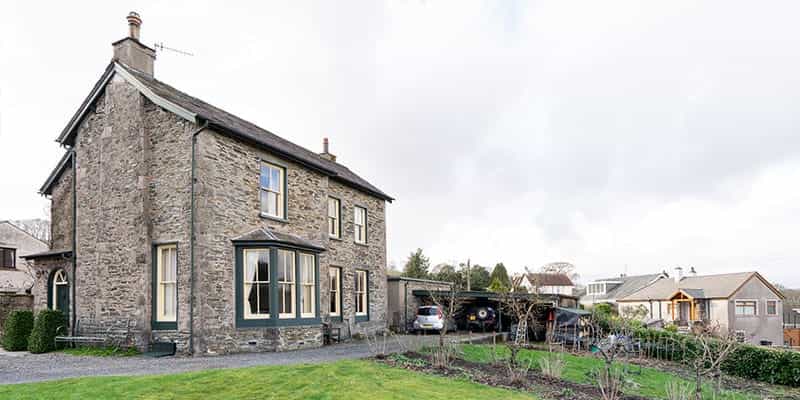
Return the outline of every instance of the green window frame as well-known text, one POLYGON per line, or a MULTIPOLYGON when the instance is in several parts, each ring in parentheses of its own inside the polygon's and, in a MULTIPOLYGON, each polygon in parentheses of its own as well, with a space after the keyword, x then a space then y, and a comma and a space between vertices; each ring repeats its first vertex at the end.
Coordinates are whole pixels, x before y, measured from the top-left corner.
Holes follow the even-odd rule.
POLYGON ((179 314, 178 287, 179 254, 178 243, 172 242, 170 243, 160 243, 152 245, 152 271, 151 280, 152 284, 151 309, 151 326, 153 330, 177 330, 177 323, 179 314), (160 300, 167 300, 159 298, 165 291, 166 286, 172 286, 174 290, 174 318, 163 318, 160 307, 165 306, 160 300), (174 276, 169 275, 165 279, 161 279, 165 270, 159 266, 163 266, 164 261, 161 257, 164 250, 174 250, 174 276))
POLYGON ((341 203, 340 199, 333 197, 328 197, 328 233, 329 237, 339 239, 342 237, 341 221, 342 221, 341 203))
MULTIPOLYGON (((257 328, 277 326, 293 326, 314 325, 321 324, 319 300, 319 257, 317 253, 304 249, 272 245, 256 242, 252 243, 240 243, 235 246, 235 298, 236 328, 257 328), (270 279, 268 282, 269 304, 270 313, 262 318, 245 318, 245 269, 246 265, 245 253, 255 249, 267 251, 269 255, 269 263, 268 267, 270 279), (291 298, 291 313, 280 313, 279 303, 279 296, 287 290, 280 291, 278 269, 280 256, 284 257, 289 253, 293 254, 293 277, 289 289, 295 293, 291 298), (314 287, 313 313, 302 314, 302 298, 300 294, 302 289, 301 274, 301 256, 313 256, 314 287)), ((283 280, 284 284, 291 281, 283 280)))

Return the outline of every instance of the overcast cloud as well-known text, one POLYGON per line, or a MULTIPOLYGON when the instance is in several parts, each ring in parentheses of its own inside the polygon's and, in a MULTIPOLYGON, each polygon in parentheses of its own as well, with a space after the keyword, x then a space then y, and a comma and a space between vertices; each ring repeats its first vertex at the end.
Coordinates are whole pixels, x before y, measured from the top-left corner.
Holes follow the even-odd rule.
POLYGON ((111 58, 111 42, 126 35, 125 15, 132 9, 143 15, 142 39, 195 53, 193 57, 163 51, 157 56, 156 77, 318 152, 325 135, 340 161, 398 199, 388 209, 389 259, 401 266, 409 252, 421 246, 435 263, 468 258, 485 265, 503 261, 513 272, 559 260, 574 262, 585 279, 622 273, 649 273, 679 265, 696 267, 701 274, 759 269, 769 280, 800 287, 798 232, 800 224, 800 35, 798 2, 568 2, 406 1, 385 2, 144 2, 1 2, 0 16, 0 220, 39 217, 48 203, 36 193, 63 151, 53 142, 111 58))

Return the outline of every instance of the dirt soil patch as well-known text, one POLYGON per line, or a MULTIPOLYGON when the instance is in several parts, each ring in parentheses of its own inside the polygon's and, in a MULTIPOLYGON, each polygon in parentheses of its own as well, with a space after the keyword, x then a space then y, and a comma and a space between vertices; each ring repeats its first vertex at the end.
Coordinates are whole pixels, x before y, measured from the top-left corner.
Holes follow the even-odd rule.
MULTIPOLYGON (((481 384, 497 387, 531 392, 545 399, 558 400, 594 400, 602 398, 601 394, 598 388, 594 386, 575 383, 546 376, 536 371, 528 371, 527 378, 521 382, 512 381, 506 366, 487 363, 475 363, 456 358, 450 368, 436 368, 431 365, 429 356, 413 352, 408 352, 399 356, 379 358, 375 361, 396 367, 431 374, 449 377, 466 379, 481 384)), ((621 400, 647 400, 644 396, 622 395, 621 400)))

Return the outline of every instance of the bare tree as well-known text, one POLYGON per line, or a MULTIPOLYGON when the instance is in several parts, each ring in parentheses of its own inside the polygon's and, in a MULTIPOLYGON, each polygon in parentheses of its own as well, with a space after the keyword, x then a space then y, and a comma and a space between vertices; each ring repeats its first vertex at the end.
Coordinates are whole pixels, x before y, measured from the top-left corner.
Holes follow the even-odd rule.
POLYGON ((563 274, 569 277, 573 282, 579 278, 576 267, 572 263, 566 262, 553 262, 545 265, 540 268, 540 271, 544 273, 563 274))
POLYGON ((445 338, 448 332, 448 326, 455 322, 456 315, 462 307, 463 301, 457 297, 455 288, 451 284, 449 289, 444 294, 430 290, 427 291, 433 305, 436 305, 443 320, 443 329, 439 330, 438 346, 433 355, 434 358, 432 363, 436 366, 442 368, 448 368, 455 353, 455 347, 451 344, 446 342, 445 338))
POLYGON ((535 329, 538 325, 538 321, 535 314, 540 298, 540 294, 538 282, 530 282, 533 287, 528 294, 521 290, 524 277, 522 275, 511 278, 511 286, 506 290, 499 292, 499 301, 501 309, 508 315, 512 316, 517 322, 517 327, 514 340, 507 343, 510 353, 508 365, 510 373, 514 374, 520 367, 518 356, 520 350, 527 342, 529 329, 535 329))
POLYGON ((722 365, 741 344, 733 333, 726 331, 722 331, 718 323, 712 325, 697 327, 691 336, 685 340, 678 342, 682 349, 687 355, 695 377, 695 400, 702 400, 702 382, 704 377, 711 378, 715 383, 714 388, 715 396, 719 395, 722 389, 722 376, 721 369, 722 365))
POLYGON ((633 339, 633 334, 636 323, 634 319, 626 317, 617 317, 606 321, 603 316, 594 313, 590 322, 591 338, 593 350, 604 362, 603 367, 596 371, 597 383, 604 400, 615 400, 620 398, 622 386, 626 377, 626 372, 624 368, 615 367, 615 363, 620 359, 629 357, 637 353, 638 345, 633 339))
POLYGON ((38 219, 15 220, 11 222, 21 229, 27 232, 36 238, 49 245, 51 240, 50 223, 48 219, 38 219))

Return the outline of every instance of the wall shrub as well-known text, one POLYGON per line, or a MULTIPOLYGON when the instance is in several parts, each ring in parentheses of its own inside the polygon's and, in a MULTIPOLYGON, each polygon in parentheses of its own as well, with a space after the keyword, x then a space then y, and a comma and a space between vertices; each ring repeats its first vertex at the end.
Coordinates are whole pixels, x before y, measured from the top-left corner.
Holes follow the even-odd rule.
MULTIPOLYGON (((55 338, 59 332, 59 328, 66 327, 66 319, 62 312, 57 310, 42 310, 36 316, 32 332, 28 341, 28 350, 32 353, 45 353, 56 349, 55 338)), ((59 334, 65 334, 64 331, 59 334)))
POLYGON ((5 322, 4 329, 4 334, 2 342, 3 348, 8 351, 22 351, 28 349, 28 339, 34 326, 34 317, 32 311, 19 310, 11 312, 5 322))

